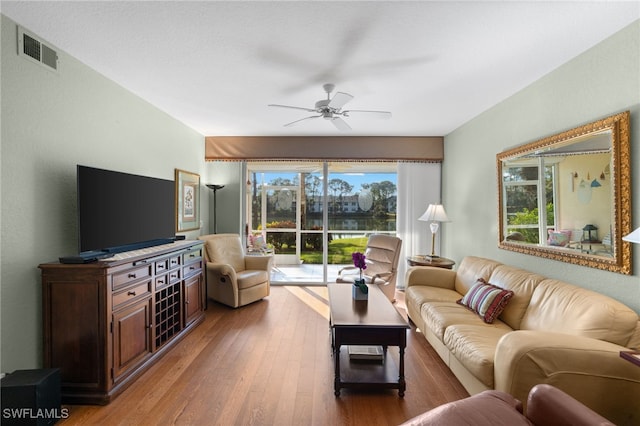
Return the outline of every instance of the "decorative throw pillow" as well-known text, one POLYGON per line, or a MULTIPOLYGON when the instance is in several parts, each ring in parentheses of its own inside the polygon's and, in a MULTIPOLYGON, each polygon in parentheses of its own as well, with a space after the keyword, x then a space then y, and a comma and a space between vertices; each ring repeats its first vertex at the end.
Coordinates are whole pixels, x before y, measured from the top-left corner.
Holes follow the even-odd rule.
POLYGON ((262 235, 257 235, 253 236, 252 246, 255 248, 263 248, 265 245, 264 239, 262 235))
POLYGON ((491 324, 502 312, 511 298, 514 294, 512 290, 507 290, 486 282, 484 279, 480 278, 462 298, 456 302, 466 307, 476 313, 482 318, 484 322, 491 324))
POLYGON ((571 231, 563 230, 558 231, 548 230, 548 244, 554 246, 559 246, 564 247, 569 243, 571 235, 571 231))

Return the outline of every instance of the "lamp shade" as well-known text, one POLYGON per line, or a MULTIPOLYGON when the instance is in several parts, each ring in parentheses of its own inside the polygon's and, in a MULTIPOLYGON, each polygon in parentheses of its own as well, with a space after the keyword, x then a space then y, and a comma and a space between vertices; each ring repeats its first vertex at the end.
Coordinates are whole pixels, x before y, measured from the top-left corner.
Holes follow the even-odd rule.
POLYGON ((629 234, 621 238, 625 241, 640 244, 640 227, 639 227, 629 234))
POLYGON ((430 204, 425 212, 422 216, 417 219, 421 221, 450 222, 447 216, 443 206, 440 204, 430 204))
POLYGON ((213 190, 214 190, 214 192, 218 190, 223 189, 225 185, 213 184, 206 184, 207 187, 213 190))

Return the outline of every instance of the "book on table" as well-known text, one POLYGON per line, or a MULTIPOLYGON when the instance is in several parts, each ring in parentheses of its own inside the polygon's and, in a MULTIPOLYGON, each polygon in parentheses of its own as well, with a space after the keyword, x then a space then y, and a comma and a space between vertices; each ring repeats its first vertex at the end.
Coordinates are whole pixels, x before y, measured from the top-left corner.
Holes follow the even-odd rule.
POLYGON ((383 350, 381 346, 372 346, 354 345, 350 345, 348 350, 349 356, 351 360, 374 361, 383 361, 383 350))

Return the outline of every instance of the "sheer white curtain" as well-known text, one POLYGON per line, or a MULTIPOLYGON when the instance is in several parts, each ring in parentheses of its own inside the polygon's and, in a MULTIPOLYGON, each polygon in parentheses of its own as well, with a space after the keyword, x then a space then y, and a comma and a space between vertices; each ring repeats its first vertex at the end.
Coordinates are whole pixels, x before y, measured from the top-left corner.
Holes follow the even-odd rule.
MULTIPOLYGON (((425 212, 430 203, 439 203, 441 199, 441 163, 421 163, 399 162, 397 170, 397 191, 398 195, 397 210, 397 236, 403 240, 401 255, 398 268, 397 288, 404 288, 404 280, 407 269, 406 256, 430 253, 431 233, 427 222, 418 221, 419 217, 425 212)), ((437 233, 437 240, 441 234, 437 233)), ((439 239, 436 244, 439 248, 439 239)))

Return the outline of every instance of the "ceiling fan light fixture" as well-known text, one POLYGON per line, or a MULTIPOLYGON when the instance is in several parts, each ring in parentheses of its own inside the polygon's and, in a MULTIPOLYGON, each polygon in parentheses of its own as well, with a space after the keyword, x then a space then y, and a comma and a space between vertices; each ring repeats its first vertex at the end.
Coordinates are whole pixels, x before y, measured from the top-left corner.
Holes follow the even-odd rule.
POLYGON ((327 99, 319 100, 315 102, 315 109, 277 104, 269 104, 270 107, 276 107, 302 110, 319 114, 319 115, 308 117, 283 125, 287 127, 309 119, 322 117, 326 120, 331 120, 336 128, 343 131, 352 129, 342 117, 350 117, 350 112, 365 113, 371 114, 372 117, 383 118, 390 118, 392 113, 385 111, 349 110, 342 111, 342 107, 347 103, 351 101, 354 97, 348 93, 338 92, 331 99, 331 93, 335 88, 334 84, 327 83, 322 86, 327 95, 327 99))

